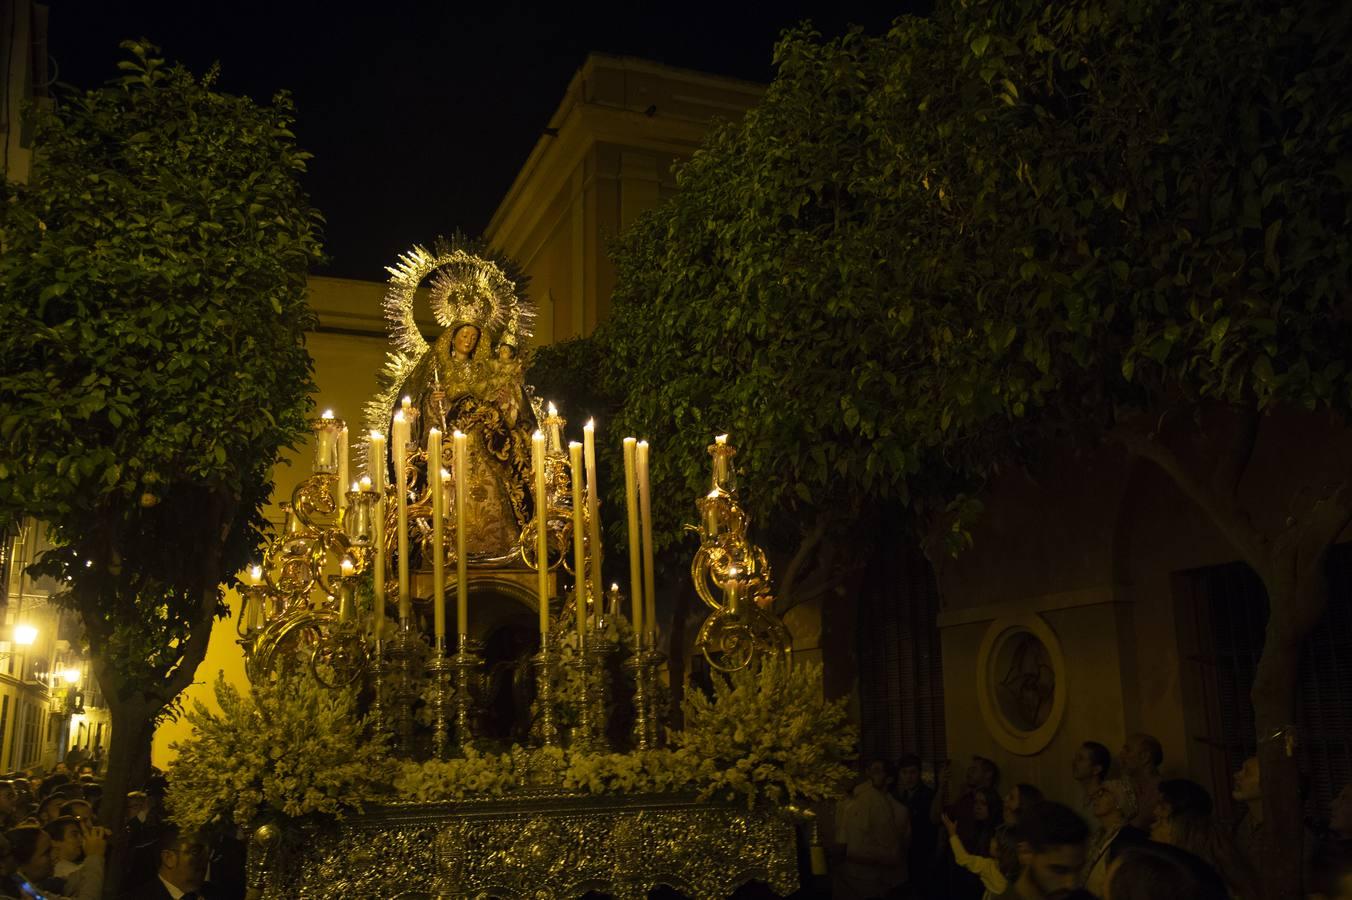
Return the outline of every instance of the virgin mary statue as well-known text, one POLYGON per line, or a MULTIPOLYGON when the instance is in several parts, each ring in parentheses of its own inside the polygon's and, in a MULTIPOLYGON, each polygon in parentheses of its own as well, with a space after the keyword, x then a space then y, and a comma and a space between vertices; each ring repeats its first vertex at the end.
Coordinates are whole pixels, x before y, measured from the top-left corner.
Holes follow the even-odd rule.
MULTIPOLYGON (((410 430, 412 443, 425 452, 430 428, 439 428, 445 436, 440 466, 457 478, 466 478, 466 556, 473 563, 504 562, 518 552, 521 531, 532 516, 530 435, 537 425, 534 407, 524 385, 524 371, 516 350, 527 337, 530 311, 514 284, 495 263, 458 249, 440 246, 434 255, 417 246, 394 267, 385 307, 397 349, 390 354, 385 371, 385 389, 367 408, 371 429, 389 434, 392 415, 409 399, 414 420, 410 430), (414 321, 413 305, 420 288, 425 288, 435 319, 444 330, 428 344, 414 321), (457 430, 467 435, 466 472, 455 473, 451 435, 457 430)), ((427 490, 426 467, 438 461, 427 460, 410 468, 410 486, 416 498, 427 490)))

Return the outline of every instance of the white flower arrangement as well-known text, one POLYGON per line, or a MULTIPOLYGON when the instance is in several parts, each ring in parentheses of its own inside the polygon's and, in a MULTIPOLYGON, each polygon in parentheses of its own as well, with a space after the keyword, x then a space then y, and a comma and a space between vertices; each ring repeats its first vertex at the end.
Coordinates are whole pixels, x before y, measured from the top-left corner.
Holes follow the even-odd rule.
POLYGON ((178 755, 169 767, 166 803, 175 822, 185 829, 197 829, 221 818, 243 827, 267 809, 292 817, 318 813, 341 817, 346 809, 360 809, 389 783, 391 766, 384 738, 373 733, 366 719, 358 716, 354 689, 324 688, 306 672, 284 675, 271 684, 255 685, 252 696, 244 696, 219 675, 214 690, 222 712, 218 715, 197 702, 185 715, 194 728, 192 738, 173 746, 178 755))
MULTIPOLYGON (((837 796, 850 781, 853 772, 840 762, 854 752, 855 732, 847 721, 843 702, 822 699, 820 666, 794 665, 771 657, 759 667, 716 678, 713 698, 692 691, 685 703, 686 729, 675 734, 674 748, 625 753, 584 753, 550 747, 530 752, 552 757, 550 768, 562 773, 562 788, 592 794, 623 793, 695 793, 703 800, 720 793, 729 798, 744 796, 749 807, 759 801, 780 804, 810 802, 837 796)), ((482 754, 470 749, 462 759, 403 763, 394 782, 399 799, 411 801, 462 800, 477 794, 501 795, 529 784, 529 753, 518 747, 506 754, 482 754)))
POLYGON ((395 775, 394 786, 396 794, 401 800, 425 802, 429 801, 462 800, 473 794, 501 796, 507 791, 520 786, 522 778, 510 754, 482 754, 472 748, 466 748, 464 757, 446 760, 408 761, 400 765, 395 775))
POLYGON ((713 775, 699 784, 702 798, 721 792, 730 796, 745 795, 750 806, 760 799, 779 804, 817 801, 840 795, 854 773, 841 762, 852 754, 857 740, 856 729, 848 722, 844 700, 826 701, 821 693, 822 673, 820 665, 796 664, 772 654, 755 666, 715 678, 712 698, 697 691, 688 691, 683 704, 685 728, 673 735, 676 747, 704 763, 712 763, 713 775))

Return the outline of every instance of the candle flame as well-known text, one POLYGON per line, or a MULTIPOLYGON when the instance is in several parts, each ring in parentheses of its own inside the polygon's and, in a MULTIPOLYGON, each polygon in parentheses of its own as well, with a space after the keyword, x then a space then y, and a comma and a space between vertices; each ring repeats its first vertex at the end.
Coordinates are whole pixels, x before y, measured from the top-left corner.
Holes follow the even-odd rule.
POLYGON ((641 448, 647 449, 649 445, 648 441, 646 439, 638 441, 637 446, 641 448))
POLYGON ((532 438, 533 442, 544 442, 544 433, 538 429, 533 432, 532 438))
POLYGON ((723 434, 715 437, 715 443, 719 445, 726 445, 728 438, 728 434, 723 434))
POLYGON ((433 435, 441 436, 441 431, 434 427, 429 429, 428 433, 429 437, 433 435))
POLYGON ((453 437, 457 440, 461 440, 465 438, 465 434, 458 429, 453 432, 453 437))
POLYGON ((360 490, 364 492, 369 490, 372 488, 373 482, 369 476, 362 476, 359 482, 360 490))
POLYGON ((326 420, 332 420, 334 417, 334 412, 330 409, 325 409, 321 415, 321 419, 326 420))
POLYGON ((359 492, 361 489, 359 482, 355 481, 351 484, 350 492, 359 492))
POLYGON ((353 562, 350 558, 344 557, 340 563, 340 567, 344 576, 351 576, 355 570, 355 566, 353 562))
POLYGON ((254 565, 249 569, 250 578, 256 583, 261 582, 262 572, 262 568, 258 565, 254 565))
POLYGON ((549 401, 547 405, 547 411, 548 415, 552 417, 557 415, 557 408, 553 401, 549 401))
POLYGON ((610 590, 613 592, 619 592, 619 587, 618 583, 612 582, 610 590))
POLYGON ((403 423, 405 420, 404 413, 401 409, 400 411, 396 412, 393 418, 395 422, 399 423, 403 423))
POLYGON ((372 441, 380 441, 384 440, 384 435, 380 431, 376 430, 371 430, 369 436, 372 441))
POLYGON ((584 430, 590 431, 595 429, 594 418, 589 418, 587 422, 584 426, 584 430))
POLYGON ((411 397, 407 396, 404 396, 401 401, 401 405, 405 410, 410 409, 412 404, 411 397))
POLYGON ((569 446, 570 450, 573 448, 582 448, 582 443, 575 441, 570 441, 569 446))

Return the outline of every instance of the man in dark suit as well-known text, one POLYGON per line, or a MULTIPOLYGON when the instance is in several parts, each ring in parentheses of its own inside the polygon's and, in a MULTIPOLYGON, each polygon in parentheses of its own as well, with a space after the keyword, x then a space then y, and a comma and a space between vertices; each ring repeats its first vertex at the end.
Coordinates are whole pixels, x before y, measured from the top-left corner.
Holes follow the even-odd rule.
POLYGON ((898 778, 893 790, 894 795, 907 809, 910 815, 911 838, 908 850, 908 868, 913 896, 921 898, 930 897, 933 889, 937 830, 930 816, 934 790, 921 779, 921 760, 916 754, 905 754, 898 760, 898 778))
POLYGON ((207 845, 200 835, 193 833, 181 833, 175 826, 165 825, 158 843, 159 864, 156 878, 135 887, 125 895, 125 900, 212 900, 215 893, 204 883, 210 854, 207 845))

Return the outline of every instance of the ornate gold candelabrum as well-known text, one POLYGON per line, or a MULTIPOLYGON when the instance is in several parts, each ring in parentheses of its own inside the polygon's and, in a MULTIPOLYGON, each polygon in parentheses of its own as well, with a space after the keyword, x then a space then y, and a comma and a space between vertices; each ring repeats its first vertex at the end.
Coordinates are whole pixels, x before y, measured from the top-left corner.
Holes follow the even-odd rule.
POLYGON ((316 451, 313 474, 294 489, 290 503, 282 504, 285 520, 282 530, 268 545, 262 566, 252 567, 237 628, 246 659, 246 674, 253 683, 269 679, 284 660, 306 659, 314 676, 328 687, 351 684, 367 669, 367 644, 356 620, 355 586, 359 577, 372 562, 374 545, 373 524, 378 497, 374 491, 348 490, 341 505, 338 501, 344 422, 327 415, 314 424, 316 451))
POLYGON ((721 436, 707 448, 712 458, 712 484, 710 492, 698 501, 700 526, 686 526, 700 534, 700 547, 692 561, 691 572, 697 592, 711 611, 697 635, 695 644, 712 667, 725 672, 746 668, 760 653, 788 653, 792 644, 788 631, 771 610, 774 602, 769 565, 763 550, 747 537, 750 518, 737 501, 735 468, 732 461, 737 451, 721 436))
POLYGON ((413 752, 413 708, 420 696, 419 683, 425 646, 408 619, 400 623, 393 639, 387 642, 386 653, 390 703, 386 704, 390 730, 398 743, 406 752, 413 752))
MULTIPOLYGON (((437 641, 426 667, 426 673, 432 688, 430 704, 433 718, 433 753, 436 758, 443 759, 447 757, 450 741, 450 726, 452 706, 452 699, 455 693, 452 689, 452 674, 457 672, 453 660, 448 657, 444 639, 437 641)), ((456 713, 458 721, 459 711, 457 706, 456 713)))
POLYGON ((597 693, 594 683, 594 656, 589 650, 584 639, 575 657, 570 664, 578 673, 577 719, 571 739, 571 745, 573 749, 584 752, 592 752, 597 750, 597 693))
POLYGON ((662 738, 660 723, 660 712, 657 707, 657 672, 667 657, 650 645, 645 646, 640 640, 636 645, 633 655, 625 663, 625 668, 632 672, 635 684, 634 703, 634 721, 632 731, 634 745, 637 750, 648 750, 661 746, 662 738))
POLYGON ((483 662, 476 643, 471 641, 468 635, 459 635, 457 653, 447 661, 454 674, 455 690, 453 700, 456 744, 462 751, 472 747, 475 741, 474 722, 476 711, 476 694, 480 684, 480 675, 483 662))
POLYGON ((560 732, 555 718, 554 703, 554 681, 557 669, 558 657, 553 648, 553 632, 542 635, 541 649, 532 659, 536 672, 537 693, 536 698, 536 715, 532 727, 532 736, 537 745, 543 747, 557 747, 560 743, 560 732))

